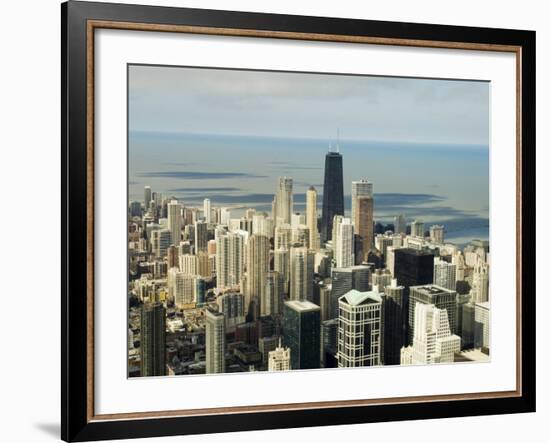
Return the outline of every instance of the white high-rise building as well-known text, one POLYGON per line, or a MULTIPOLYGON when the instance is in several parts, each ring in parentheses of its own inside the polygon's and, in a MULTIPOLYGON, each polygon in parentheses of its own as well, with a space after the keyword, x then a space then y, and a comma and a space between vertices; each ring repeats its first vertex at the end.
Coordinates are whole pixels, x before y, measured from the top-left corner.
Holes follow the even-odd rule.
POLYGON ((482 259, 478 258, 476 263, 474 267, 473 279, 472 284, 472 301, 475 303, 481 303, 489 301, 489 266, 482 259))
POLYGON ((275 200, 276 198, 276 213, 275 224, 284 223, 291 224, 291 215, 293 212, 293 179, 285 176, 286 177, 279 177, 277 190, 275 200))
POLYGON ((367 179, 363 179, 358 181, 352 181, 351 188, 351 221, 354 226, 356 222, 357 200, 358 198, 365 197, 372 199, 373 197, 373 183, 368 181, 367 179))
POLYGON ((288 249, 290 248, 292 237, 292 229, 290 224, 281 223, 276 226, 275 230, 274 247, 276 251, 281 248, 288 249))
POLYGON ((281 339, 279 339, 279 346, 273 351, 269 351, 268 364, 268 371, 286 371, 290 370, 290 354, 291 350, 288 348, 282 347, 281 343, 281 339))
POLYGON ((265 236, 269 238, 273 238, 274 234, 274 224, 273 219, 269 218, 266 213, 259 213, 261 214, 256 214, 252 216, 252 234, 265 236))
POLYGON ((205 350, 206 356, 206 374, 217 373, 225 373, 225 344, 226 340, 225 335, 225 325, 224 314, 219 312, 215 312, 207 308, 205 312, 206 318, 205 336, 206 344, 205 350))
POLYGON ((185 254, 180 256, 179 257, 179 269, 183 274, 188 275, 198 275, 198 256, 189 254, 185 254))
POLYGON ((320 235, 318 229, 317 195, 316 187, 310 186, 306 193, 306 223, 309 230, 309 245, 310 249, 317 250, 320 248, 320 235))
POLYGON ((432 243, 439 244, 443 244, 444 242, 444 226, 438 225, 432 225, 429 230, 430 234, 430 240, 432 243))
POLYGON ((270 245, 269 240, 266 236, 258 235, 252 235, 247 243, 246 265, 247 273, 247 281, 248 285, 246 305, 245 309, 248 309, 250 303, 253 298, 260 302, 264 297, 266 282, 266 276, 269 269, 269 261, 270 245))
POLYGON ((464 256, 461 251, 456 251, 452 256, 452 262, 456 267, 456 280, 459 281, 463 281, 465 278, 465 267, 466 267, 465 263, 464 256))
POLYGON ((221 289, 230 288, 240 284, 244 270, 244 238, 241 234, 231 232, 223 235, 219 235, 216 241, 216 288, 221 289))
POLYGON ((382 324, 382 294, 372 291, 361 292, 353 289, 338 299, 338 367, 351 367, 374 366, 381 364, 382 342, 383 329, 382 324))
POLYGON ((173 200, 167 205, 168 215, 168 228, 171 233, 172 239, 171 243, 175 245, 179 244, 181 238, 182 222, 182 214, 181 216, 182 209, 182 205, 175 200, 173 200))
POLYGON ((306 248, 292 248, 290 254, 290 300, 307 300, 311 301, 313 297, 314 256, 314 253, 306 248))
POLYGON ((355 263, 355 256, 354 229, 350 219, 348 218, 342 218, 340 223, 335 224, 337 231, 337 236, 335 244, 335 254, 336 266, 342 268, 353 266, 355 263))
POLYGON ((283 296, 283 277, 278 271, 269 271, 266 276, 266 287, 263 294, 263 298, 260 302, 260 315, 263 316, 269 316, 267 315, 276 316, 282 314, 283 296))
POLYGON ((423 238, 425 237, 424 226, 424 222, 420 220, 414 220, 411 225, 411 236, 414 237, 423 238))
POLYGON ((401 348, 401 364, 421 364, 444 363, 454 362, 454 354, 460 351, 461 341, 459 336, 452 334, 446 309, 438 309, 432 304, 416 303, 415 308, 414 331, 412 346, 401 348))
POLYGON ((169 294, 174 300, 176 306, 181 307, 196 303, 197 287, 197 275, 188 275, 178 271, 177 268, 172 268, 168 273, 168 286, 169 294))
POLYGON ((440 286, 450 290, 456 290, 456 265, 448 262, 438 257, 434 257, 434 264, 433 283, 440 286))
POLYGON ((229 209, 224 207, 220 209, 220 224, 225 225, 229 225, 231 217, 231 213, 229 209))
POLYGON ((205 198, 203 202, 203 208, 204 218, 206 222, 207 223, 211 223, 211 203, 210 199, 206 198, 205 198))

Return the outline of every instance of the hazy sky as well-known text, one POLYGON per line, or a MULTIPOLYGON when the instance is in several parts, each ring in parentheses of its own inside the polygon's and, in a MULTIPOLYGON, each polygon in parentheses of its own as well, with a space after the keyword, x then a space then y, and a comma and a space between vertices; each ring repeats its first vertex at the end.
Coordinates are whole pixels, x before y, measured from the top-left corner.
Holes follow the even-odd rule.
POLYGON ((141 131, 297 137, 334 138, 338 127, 345 139, 488 145, 489 141, 489 84, 484 82, 334 75, 286 73, 275 72, 144 66, 129 66, 129 104, 130 108, 129 123, 131 131, 141 131))

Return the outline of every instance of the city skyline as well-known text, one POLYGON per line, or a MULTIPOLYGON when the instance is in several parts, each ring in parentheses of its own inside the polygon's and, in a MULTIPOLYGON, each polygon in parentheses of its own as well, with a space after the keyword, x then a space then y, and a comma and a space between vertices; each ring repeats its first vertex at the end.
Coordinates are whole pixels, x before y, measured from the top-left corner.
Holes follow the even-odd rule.
MULTIPOLYGON (((444 363, 464 361, 484 362, 490 360, 490 252, 488 239, 488 183, 482 173, 489 158, 485 148, 449 147, 387 143, 370 145, 337 136, 327 144, 317 139, 230 136, 217 134, 196 136, 138 132, 129 133, 128 270, 128 375, 132 377, 444 363)), ((329 107, 364 85, 354 76, 324 76, 325 81, 339 87, 323 96, 315 74, 307 86, 295 74, 246 71, 250 90, 257 99, 279 97, 281 105, 296 99, 309 107, 312 98, 329 107), (289 78, 305 89, 298 93, 289 78)), ((230 86, 235 72, 213 70, 225 80, 213 87, 209 75, 173 90, 176 98, 198 82, 209 86, 207 93, 200 88, 192 93, 206 99, 212 91, 221 95, 213 110, 225 100, 235 100, 235 91, 254 108, 238 81, 230 86)), ((395 106, 425 90, 425 80, 418 80, 395 106)), ((443 115, 451 97, 427 94, 425 103, 439 103, 443 115)), ((130 131, 141 110, 129 99, 130 131)), ((143 80, 130 78, 129 92, 143 92, 143 80)), ((169 82, 158 88, 155 100, 165 100, 163 88, 175 86, 169 82)), ((241 118, 238 127, 248 120, 247 110, 227 118, 241 118)), ((470 96, 470 113, 480 112, 475 97, 470 96)), ((309 123, 302 121, 301 130, 307 135, 309 123)), ((201 123, 214 126, 215 118, 201 123)), ((471 82, 472 92, 480 86, 471 82)), ((273 118, 279 113, 267 110, 273 118)))

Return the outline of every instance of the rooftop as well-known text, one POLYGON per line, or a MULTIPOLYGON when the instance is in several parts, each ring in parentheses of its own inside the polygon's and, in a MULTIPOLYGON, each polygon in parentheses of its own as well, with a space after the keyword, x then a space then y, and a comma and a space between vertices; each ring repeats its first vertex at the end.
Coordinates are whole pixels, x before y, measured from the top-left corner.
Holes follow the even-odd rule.
POLYGON ((305 300, 290 300, 292 301, 287 301, 286 300, 285 305, 296 311, 302 312, 315 311, 321 310, 319 306, 309 301, 305 300))
POLYGON ((382 301, 381 294, 373 291, 369 291, 361 292, 357 290, 352 289, 341 297, 339 299, 351 305, 356 306, 365 302, 368 303, 381 303, 382 301))

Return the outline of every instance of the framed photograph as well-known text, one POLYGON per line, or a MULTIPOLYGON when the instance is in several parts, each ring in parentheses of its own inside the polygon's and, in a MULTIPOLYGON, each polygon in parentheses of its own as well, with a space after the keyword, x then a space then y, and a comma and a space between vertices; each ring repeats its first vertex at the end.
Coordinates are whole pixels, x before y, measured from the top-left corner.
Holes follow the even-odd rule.
POLYGON ((80 441, 526 412, 535 411, 535 32, 527 31, 68 1, 62 5, 62 439, 80 441))

